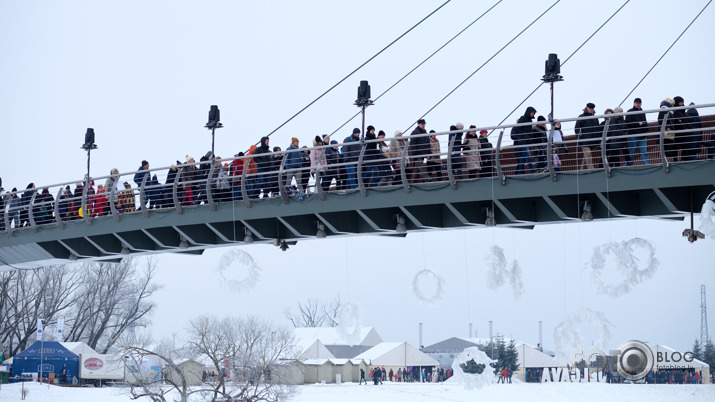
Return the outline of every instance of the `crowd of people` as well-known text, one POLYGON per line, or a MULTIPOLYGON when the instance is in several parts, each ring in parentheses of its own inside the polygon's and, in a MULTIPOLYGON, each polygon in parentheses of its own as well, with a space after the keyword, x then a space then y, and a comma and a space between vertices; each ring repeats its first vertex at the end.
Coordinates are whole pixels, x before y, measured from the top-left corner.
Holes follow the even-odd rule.
MULTIPOLYGON (((0 230, 5 229, 5 210, 13 228, 30 226, 30 214, 37 224, 45 224, 59 218, 63 221, 138 211, 143 209, 172 208, 177 202, 184 206, 208 203, 210 197, 215 202, 276 197, 283 195, 297 196, 299 200, 310 194, 309 183, 313 177, 313 191, 348 190, 358 188, 358 174, 366 188, 404 183, 402 164, 410 184, 446 180, 448 176, 446 160, 442 158, 442 148, 434 130, 427 132, 425 119, 420 119, 407 139, 399 129, 388 143, 385 132, 369 125, 364 135, 358 127, 340 143, 327 135, 314 136, 312 149, 301 145, 299 138, 293 137, 285 152, 278 146, 271 148, 269 137, 264 137, 245 153, 238 153, 229 163, 207 151, 197 162, 190 154, 169 169, 162 184, 152 172, 148 161, 143 160, 134 175, 132 182, 120 181, 119 169, 113 168, 103 184, 98 185, 88 176, 73 189, 67 186, 60 192, 58 204, 47 187, 38 191, 32 182, 20 196, 16 188, 4 193, 0 179, 0 230)), ((545 171, 550 156, 554 170, 561 171, 568 155, 580 155, 578 169, 600 169, 601 159, 594 156, 602 147, 603 130, 608 125, 605 148, 608 164, 613 167, 651 163, 647 149, 648 123, 639 97, 625 116, 607 116, 624 112, 620 107, 605 109, 603 122, 596 118, 595 104, 588 102, 575 126, 577 152, 569 151, 560 122, 555 122, 549 131, 546 119, 529 105, 510 132, 516 164, 516 175, 545 171), (547 155, 548 135, 552 135, 552 155, 547 155)), ((458 180, 495 177, 495 154, 486 129, 477 132, 475 124, 466 129, 460 122, 450 126, 447 144, 452 176, 458 180)), ((697 108, 662 110, 657 117, 659 126, 665 125, 664 143, 666 156, 672 161, 694 160, 703 149, 708 158, 715 158, 715 137, 705 141, 697 108)), ((661 108, 683 107, 686 101, 678 96, 661 102, 661 108)))
POLYGON ((360 368, 360 377, 359 386, 363 383, 368 384, 368 378, 375 385, 383 384, 384 381, 397 382, 443 382, 450 378, 453 374, 453 370, 441 368, 432 370, 428 370, 424 368, 410 366, 410 367, 399 368, 395 371, 392 367, 388 372, 383 366, 375 366, 369 370, 369 376, 366 380, 366 373, 364 369, 360 368))

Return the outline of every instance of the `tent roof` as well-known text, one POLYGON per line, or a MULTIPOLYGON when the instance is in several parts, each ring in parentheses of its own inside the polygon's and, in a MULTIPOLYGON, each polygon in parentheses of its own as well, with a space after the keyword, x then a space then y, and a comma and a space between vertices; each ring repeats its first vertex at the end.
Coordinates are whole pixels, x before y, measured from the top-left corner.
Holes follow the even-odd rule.
MULTIPOLYGON (((685 361, 682 357, 684 353, 664 345, 656 345, 653 351, 656 359, 655 364, 656 368, 659 367, 676 366, 692 368, 700 368, 709 367, 708 364, 700 360, 693 358, 691 362, 685 361), (657 361, 657 352, 666 353, 667 351, 667 356, 669 356, 669 362, 664 361, 660 362, 657 361), (676 362, 672 361, 672 352, 677 352, 681 354, 680 361, 676 362)), ((690 356, 687 357, 690 359, 690 356)))
POLYGON ((373 327, 360 327, 354 337, 347 336, 337 327, 299 327, 294 329, 293 334, 294 338, 300 343, 304 340, 314 340, 319 339, 324 345, 358 345, 373 346, 383 341, 373 327))
POLYGON ((95 350, 85 343, 83 342, 60 342, 60 344, 76 355, 83 354, 99 354, 95 350))
POLYGON ((373 346, 353 345, 355 346, 345 345, 324 345, 330 353, 337 358, 352 358, 370 349, 373 346))
POLYGON ((518 362, 519 366, 524 368, 551 367, 558 367, 560 366, 554 358, 524 343, 522 343, 517 345, 518 357, 518 362))
POLYGON ((309 340, 302 340, 296 344, 300 351, 299 359, 301 360, 309 358, 317 358, 322 359, 335 358, 336 356, 329 351, 326 347, 321 341, 317 339, 309 340))
POLYGON ((306 365, 313 365, 318 366, 323 365, 330 362, 330 361, 331 360, 327 359, 311 358, 313 359, 308 359, 301 361, 306 365))
POLYGON ((456 352, 460 352, 469 347, 477 346, 477 342, 476 342, 458 337, 453 337, 420 349, 421 351, 427 353, 441 353, 456 352))
POLYGON ((368 364, 372 365, 407 366, 438 366, 440 362, 420 351, 413 346, 405 342, 383 342, 366 351, 355 357, 357 359, 364 359, 368 364))
POLYGON ((77 360, 79 359, 77 355, 73 353, 58 342, 52 341, 48 341, 42 342, 38 341, 20 353, 16 354, 13 359, 16 361, 30 359, 66 359, 77 360))

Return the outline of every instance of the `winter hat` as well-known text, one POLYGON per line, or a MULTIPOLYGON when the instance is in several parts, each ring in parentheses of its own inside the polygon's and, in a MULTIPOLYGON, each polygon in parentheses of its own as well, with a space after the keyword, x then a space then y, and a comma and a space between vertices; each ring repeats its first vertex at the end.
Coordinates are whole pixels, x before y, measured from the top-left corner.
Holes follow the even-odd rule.
POLYGON ((464 125, 463 124, 458 122, 458 123, 455 124, 455 126, 456 130, 460 130, 464 129, 464 125))
POLYGON ((397 130, 394 132, 394 136, 396 137, 399 136, 403 134, 401 130, 397 130))
POLYGON ((374 126, 370 125, 367 128, 367 132, 369 132, 375 130, 374 126))
POLYGON ((142 160, 141 165, 141 166, 145 166, 145 165, 149 164, 149 162, 145 160, 142 160))
POLYGON ((378 133, 378 136, 386 136, 385 132, 382 130, 381 129, 378 133))
POLYGON ((614 113, 622 113, 623 111, 624 110, 620 107, 616 107, 614 110, 614 113))
POLYGON ((673 104, 677 106, 680 102, 684 103, 684 99, 682 97, 678 96, 677 95, 674 99, 674 103, 673 104))
POLYGON ((480 134, 486 134, 489 132, 486 130, 482 130, 481 129, 480 134))
POLYGON ((588 103, 587 103, 586 107, 589 108, 595 109, 596 105, 591 102, 590 102, 588 103))
POLYGON ((322 136, 317 135, 315 138, 315 143, 322 143, 323 141, 324 140, 320 137, 322 136))
POLYGON ((299 139, 296 137, 292 137, 291 139, 291 143, 299 142, 299 139))
POLYGON ((668 103, 671 107, 675 105, 675 101, 674 100, 670 98, 667 98, 663 100, 668 103))
POLYGON ((273 148, 273 152, 280 152, 281 150, 281 148, 277 146, 273 148))
POLYGON ((190 163, 191 160, 194 160, 194 158, 189 155, 186 155, 186 162, 189 163, 190 163))
POLYGON ((417 124, 426 124, 426 121, 423 119, 419 119, 417 122, 417 124))
POLYGON ((457 129, 458 128, 454 125, 451 125, 449 129, 449 131, 456 131, 457 129))
POLYGON ((352 134, 358 134, 360 133, 360 129, 359 128, 355 128, 352 130, 352 134))

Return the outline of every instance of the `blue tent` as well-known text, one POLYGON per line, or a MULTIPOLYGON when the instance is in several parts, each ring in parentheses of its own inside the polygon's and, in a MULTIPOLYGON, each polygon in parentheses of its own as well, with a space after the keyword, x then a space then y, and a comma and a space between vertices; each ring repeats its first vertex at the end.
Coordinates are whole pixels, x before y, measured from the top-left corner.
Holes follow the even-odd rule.
POLYGON ((55 372, 56 383, 63 379, 63 370, 66 370, 66 381, 70 383, 75 376, 79 380, 79 357, 57 342, 53 341, 37 341, 24 351, 14 356, 13 361, 13 376, 21 375, 25 373, 40 373, 41 370, 44 378, 48 378, 50 372, 55 372))

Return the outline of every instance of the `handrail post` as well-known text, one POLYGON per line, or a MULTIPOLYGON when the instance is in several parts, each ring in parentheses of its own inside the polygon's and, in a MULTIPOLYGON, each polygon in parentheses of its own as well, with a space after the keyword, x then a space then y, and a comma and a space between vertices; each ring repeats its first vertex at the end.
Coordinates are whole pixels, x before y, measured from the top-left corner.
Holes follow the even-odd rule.
POLYGON ((554 123, 552 120, 551 125, 551 129, 550 129, 547 141, 547 148, 546 152, 547 166, 550 176, 551 174, 552 181, 556 182, 557 178, 555 169, 553 165, 553 145, 554 123))
MULTIPOLYGON (((55 200, 55 219, 59 228, 62 229, 66 226, 65 225, 62 219, 59 206, 60 204, 60 198, 64 193, 65 188, 62 186, 60 186, 60 191, 59 191, 56 199, 55 200)), ((6 228, 8 227, 7 222, 7 218, 6 220, 6 228)), ((7 213, 6 216, 7 217, 7 213)))
MULTIPOLYGON (((321 200, 325 200, 325 192, 322 187, 321 182, 321 174, 322 176, 321 170, 322 164, 321 166, 322 159, 325 154, 326 148, 322 148, 320 153, 317 159, 315 174, 316 190, 321 200)), ((326 163, 327 166, 327 160, 326 163)))
POLYGON ((606 119, 605 122, 601 140, 601 154, 603 167, 607 177, 611 177, 611 170, 608 164, 607 151, 607 139, 606 141, 608 129, 610 123, 610 119, 606 119))
POLYGON ((245 158, 244 161, 243 168, 241 176, 241 190, 245 208, 251 208, 251 204, 248 191, 246 184, 247 173, 250 163, 253 162, 253 157, 245 158))
MULTIPOLYGON (((285 165, 289 151, 286 151, 281 159, 278 176, 277 178, 278 182, 279 193, 283 203, 287 203, 288 199, 288 195, 286 192, 287 182, 284 186, 285 178, 284 176, 285 172, 285 165)), ((295 148, 299 150, 295 152, 300 152, 299 148, 295 148)), ((298 185, 301 183, 297 183, 298 185)))
POLYGON ((410 184, 409 184, 406 172, 406 164, 408 159, 409 145, 409 140, 405 140, 404 145, 402 152, 402 156, 400 170, 400 174, 405 191, 409 193, 410 191, 410 184))
POLYGON ((146 185, 147 177, 151 174, 148 172, 143 175, 142 181, 140 185, 140 200, 142 213, 144 217, 148 217, 149 215, 148 208, 146 204, 145 185, 146 185))
POLYGON ((183 208, 179 199, 178 192, 179 182, 182 177, 185 167, 177 167, 177 172, 174 178, 174 181, 172 187, 172 196, 175 208, 176 208, 177 214, 181 215, 183 212, 183 208))
POLYGON ((363 196, 367 195, 366 194, 366 189, 363 178, 363 163, 364 153, 366 148, 366 144, 361 140, 361 148, 357 163, 356 171, 358 187, 363 196))
POLYGON ((206 180, 206 187, 207 201, 212 211, 216 211, 216 206, 215 202, 213 198, 213 190, 211 185, 211 181, 213 177, 213 174, 215 170, 216 160, 212 157, 210 160, 211 165, 206 180))
MULTIPOLYGON (((109 195, 110 214, 114 217, 115 221, 119 221, 119 214, 114 201, 114 195, 116 194, 117 180, 113 180, 112 182, 111 189, 109 195)), ((107 191, 105 187, 105 192, 107 191)))
MULTIPOLYGON (((505 176, 502 169, 501 162, 501 157, 502 141, 504 130, 501 130, 498 137, 495 157, 496 161, 497 173, 501 186, 506 184, 505 176)), ((516 157, 516 152, 515 155, 516 157)))
MULTIPOLYGON (((669 162, 666 155, 664 147, 664 141, 665 129, 667 121, 669 116, 669 112, 664 115, 660 130, 659 137, 659 145, 662 163, 665 172, 668 173, 669 171, 669 162)), ((646 138, 646 153, 647 151, 647 136, 646 138)))
POLYGON ((34 218, 34 207, 33 209, 35 199, 37 194, 37 189, 34 189, 34 190, 28 205, 28 216, 30 225, 33 229, 36 233, 37 231, 37 225, 34 218))
POLYGON ((83 219, 87 224, 91 224, 90 217, 91 214, 87 207, 88 191, 91 181, 89 176, 86 181, 83 189, 80 207, 80 210, 83 214, 83 219))
POLYGON ((454 143, 456 140, 456 135, 452 135, 452 138, 449 138, 448 143, 448 148, 447 169, 448 179, 452 189, 456 189, 456 179, 455 179, 452 167, 452 159, 454 143))

